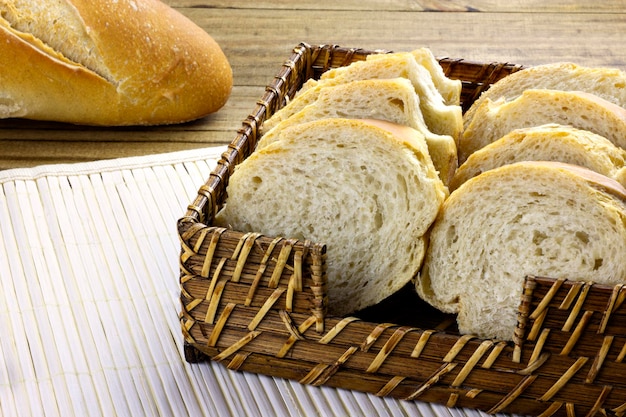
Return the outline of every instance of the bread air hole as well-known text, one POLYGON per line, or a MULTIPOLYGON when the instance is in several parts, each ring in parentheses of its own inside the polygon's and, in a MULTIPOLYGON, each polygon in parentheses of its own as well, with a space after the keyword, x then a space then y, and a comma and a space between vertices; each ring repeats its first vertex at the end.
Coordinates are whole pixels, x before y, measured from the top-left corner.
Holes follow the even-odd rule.
POLYGON ((447 230, 447 238, 448 242, 452 243, 456 243, 458 239, 458 234, 456 233, 456 229, 455 225, 450 225, 447 230))
POLYGON ((594 262, 594 268, 593 266, 594 271, 596 271, 600 269, 602 267, 603 263, 603 259, 601 258, 596 258, 594 262))
POLYGON ((579 231, 575 233, 575 237, 581 242, 585 244, 588 244, 589 242, 589 234, 583 231, 579 231))
POLYGON ((391 99, 389 101, 391 105, 396 107, 402 112, 406 111, 405 110, 404 102, 402 100, 396 99, 391 99))
POLYGON ((538 245, 542 243, 547 237, 547 235, 541 231, 535 230, 533 232, 533 240, 532 238, 533 244, 538 245))

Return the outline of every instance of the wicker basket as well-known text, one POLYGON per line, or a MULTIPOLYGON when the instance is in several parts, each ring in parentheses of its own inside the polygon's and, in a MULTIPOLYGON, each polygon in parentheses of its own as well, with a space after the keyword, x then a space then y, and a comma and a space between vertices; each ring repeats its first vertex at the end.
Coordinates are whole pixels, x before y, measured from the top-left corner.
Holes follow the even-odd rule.
MULTIPOLYGON (((224 202, 226 186, 233 167, 254 151, 262 122, 285 103, 309 77, 318 77, 326 70, 364 59, 368 54, 388 52, 302 44, 297 46, 267 89, 214 170, 177 225, 181 242, 180 277, 182 310, 180 316, 187 361, 194 362, 206 359, 222 362, 227 368, 293 379, 305 384, 339 387, 403 399, 441 403, 451 407, 469 407, 492 413, 500 412, 531 415, 623 415, 626 411, 626 320, 626 288, 526 276, 514 343, 482 339, 457 333, 454 318, 415 302, 407 290, 355 317, 326 317, 325 247, 314 242, 278 238, 211 227, 212 218, 224 202)), ((439 60, 448 77, 463 80, 462 103, 466 109, 488 85, 522 68, 518 65, 473 63, 454 59, 439 60)))

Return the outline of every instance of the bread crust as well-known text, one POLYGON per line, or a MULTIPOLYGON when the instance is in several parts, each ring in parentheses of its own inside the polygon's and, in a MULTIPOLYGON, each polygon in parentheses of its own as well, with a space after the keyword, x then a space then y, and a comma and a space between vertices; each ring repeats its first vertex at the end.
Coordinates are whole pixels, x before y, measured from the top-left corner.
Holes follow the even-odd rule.
MULTIPOLYGON (((0 40, 4 46, 0 51, 0 103, 0 117, 17 117, 92 125, 149 125, 178 123, 202 117, 219 109, 225 104, 232 87, 232 71, 224 53, 211 36, 183 15, 158 0, 102 0, 95 8, 92 2, 85 0, 69 0, 67 6, 72 13, 77 13, 103 66, 99 68, 89 68, 77 60, 70 60, 71 51, 57 50, 32 34, 14 28, 15 22, 1 21, 0 40)), ((43 26, 47 22, 36 22, 43 26)))

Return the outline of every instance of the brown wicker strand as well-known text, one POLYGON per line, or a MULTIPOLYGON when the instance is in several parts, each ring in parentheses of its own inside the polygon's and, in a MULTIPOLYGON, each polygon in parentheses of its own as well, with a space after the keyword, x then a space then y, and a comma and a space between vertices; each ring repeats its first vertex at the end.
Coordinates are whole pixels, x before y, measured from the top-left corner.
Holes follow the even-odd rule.
POLYGON ((383 333, 387 329, 396 326, 392 323, 381 323, 376 326, 363 342, 360 347, 363 352, 368 352, 370 348, 378 339, 383 333))
POLYGON ((359 349, 355 346, 351 346, 330 366, 325 367, 322 373, 314 380, 310 384, 314 386, 320 386, 326 384, 330 379, 350 357, 352 357, 359 349))
POLYGON ((328 331, 317 343, 324 344, 328 344, 350 323, 359 320, 358 318, 354 317, 346 317, 338 322, 335 326, 328 331))
POLYGON ((626 402, 625 402, 620 406, 616 407, 611 410, 612 411, 617 415, 615 416, 622 416, 626 414, 626 402))
POLYGON ((494 342, 490 340, 484 340, 480 345, 472 354, 469 360, 465 364, 454 380, 451 385, 453 387, 458 387, 462 384, 485 353, 493 347, 494 342))
POLYGON ((290 350, 298 340, 304 340, 304 336, 301 335, 310 327, 315 324, 317 320, 315 316, 311 316, 306 320, 298 327, 297 332, 289 332, 291 333, 289 337, 281 347, 276 355, 277 358, 284 358, 290 350))
POLYGON ((245 363, 250 354, 249 352, 245 352, 245 353, 240 352, 235 354, 231 360, 226 366, 227 369, 234 370, 234 371, 239 370, 241 366, 245 363))
MULTIPOLYGON (((563 403, 561 402, 553 402, 548 405, 548 406, 544 411, 537 416, 540 417, 548 417, 553 416, 562 406, 563 408, 563 403)), ((568 406, 566 414, 568 416, 576 415, 572 413, 572 409, 571 411, 568 406)))
MULTIPOLYGON (((220 300, 227 282, 227 279, 221 279, 216 275, 213 282, 216 282, 214 289, 211 293, 210 298, 209 304, 204 321, 209 324, 214 324, 215 317, 219 306, 220 300)), ((224 257, 221 261, 227 261, 224 257)), ((224 262, 221 262, 220 265, 224 265, 224 262)), ((187 310, 190 311, 190 309, 187 310)))
POLYGON ((549 311, 548 307, 541 312, 539 316, 536 317, 531 328, 530 332, 528 333, 527 340, 534 341, 538 338, 545 320, 549 311))
POLYGON ((261 331, 251 331, 243 337, 220 353, 212 358, 213 360, 217 361, 221 361, 227 358, 249 343, 262 333, 261 331))
POLYGON ((414 400, 421 396, 425 392, 436 384, 444 376, 453 370, 457 365, 456 363, 443 363, 432 375, 411 394, 404 399, 409 400, 414 400))
POLYGON ((563 375, 538 399, 541 401, 548 401, 552 398, 565 386, 566 386, 568 381, 585 365, 589 358, 585 357, 579 357, 563 375))
POLYGON ((388 356, 407 333, 416 329, 404 326, 403 326, 396 329, 395 331, 380 350, 374 359, 365 371, 366 373, 370 373, 377 372, 380 367, 388 356))
POLYGON ((410 356, 413 358, 419 358, 419 357, 423 351, 430 337, 435 331, 433 330, 425 330, 421 335, 413 350, 412 351, 410 356))
POLYGON ((269 282, 268 287, 271 288, 277 288, 279 280, 285 267, 288 267, 287 262, 289 256, 295 242, 296 241, 289 239, 282 241, 282 247, 275 265, 274 270, 269 282))
MULTIPOLYGON (((483 368, 487 369, 491 368, 500 355, 506 347, 507 343, 503 341, 498 341, 495 345, 491 352, 481 366, 483 368)), ((520 363, 517 360, 516 363, 520 363)))
POLYGON ((607 356, 612 344, 614 340, 614 336, 605 336, 601 348, 595 358, 587 375, 585 382, 590 384, 593 383, 601 369, 607 356))
POLYGON ((395 376, 390 379, 385 384, 379 391, 375 393, 376 396, 380 396, 382 397, 390 395, 394 389, 396 389, 406 378, 403 376, 395 376))
POLYGON ((443 362, 452 362, 459 353, 468 342, 477 336, 469 334, 467 335, 463 335, 456 341, 454 345, 448 352, 443 359, 443 362))
MULTIPOLYGON (((529 316, 532 319, 536 319, 538 315, 542 314, 542 313, 546 308, 560 288, 565 281, 565 279, 559 279, 554 281, 554 282, 547 294, 544 296, 539 304, 535 309, 529 316)), ((534 277, 531 279, 534 280, 534 277)))
POLYGON ((236 303, 228 303, 220 315, 208 338, 207 342, 207 346, 212 347, 216 346, 220 335, 227 322, 229 317, 236 307, 236 303))
POLYGON ((494 414, 502 412, 522 394, 536 379, 538 375, 528 375, 522 379, 514 389, 500 400, 500 401, 486 412, 490 414, 494 414))
POLYGON ((541 332, 539 337, 536 341, 536 343, 532 351, 530 359, 530 363, 540 360, 538 359, 542 356, 543 350, 544 345, 545 347, 546 342, 551 331, 551 329, 543 329, 541 332))
MULTIPOLYGON (((222 234, 226 229, 222 228, 212 228, 211 240, 208 247, 207 252, 205 256, 201 271, 200 276, 207 278, 209 277, 210 269, 213 260, 214 254, 218 244, 219 239, 222 234)), ((203 241, 205 239, 198 239, 198 242, 203 241)), ((208 233, 209 228, 204 230, 208 233)), ((197 254, 199 252, 199 248, 196 251, 197 254)))
POLYGON ((619 363, 623 361, 626 356, 626 343, 624 343, 615 361, 615 362, 619 363))
POLYGON ((567 355, 571 353, 571 352, 582 335, 592 316, 594 312, 592 311, 585 311, 585 312, 572 333, 566 344, 563 348, 560 354, 563 355, 567 355))
POLYGON ((567 294, 558 309, 566 310, 571 309, 571 306, 580 292, 584 284, 583 282, 574 282, 570 288, 567 294))
POLYGON ((273 306, 278 300, 286 290, 285 288, 277 288, 266 300, 262 307, 258 311, 253 320, 249 323, 248 328, 250 331, 255 330, 260 323, 273 306))
POLYGON ((250 306, 257 289, 260 283, 264 273, 268 266, 268 262, 274 249, 279 242, 283 240, 283 238, 279 237, 272 240, 270 244, 266 250, 264 256, 260 262, 253 281, 251 284, 244 303, 245 306, 250 306))
POLYGON ((618 307, 617 303, 619 295, 624 285, 616 285, 613 289, 611 296, 604 310, 602 318, 598 330, 598 334, 603 334, 609 321, 612 314, 618 307))
POLYGON ((259 233, 250 233, 245 235, 241 240, 242 244, 240 249, 242 250, 237 254, 237 261, 235 269, 231 278, 231 281, 235 282, 239 282, 244 266, 246 266, 246 262, 251 251, 255 244, 256 239, 262 235, 259 233))

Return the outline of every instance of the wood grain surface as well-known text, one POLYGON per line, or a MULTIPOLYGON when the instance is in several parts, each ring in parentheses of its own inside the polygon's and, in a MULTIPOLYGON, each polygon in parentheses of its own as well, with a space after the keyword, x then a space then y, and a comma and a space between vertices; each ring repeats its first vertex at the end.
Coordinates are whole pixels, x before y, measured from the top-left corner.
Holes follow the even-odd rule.
POLYGON ((549 2, 534 0, 523 2, 488 0, 470 2, 437 0, 403 1, 348 0, 343 2, 323 0, 286 1, 166 0, 168 4, 177 9, 207 31, 221 46, 233 67, 234 85, 230 99, 220 111, 197 121, 179 125, 158 127, 98 128, 22 120, 0 120, 0 169, 55 163, 66 163, 168 152, 230 143, 243 120, 251 111, 267 85, 294 47, 301 42, 401 51, 428 46, 435 55, 485 62, 499 61, 530 65, 561 61, 569 61, 590 66, 611 66, 626 70, 626 2, 616 0, 593 2, 557 0, 549 2))

